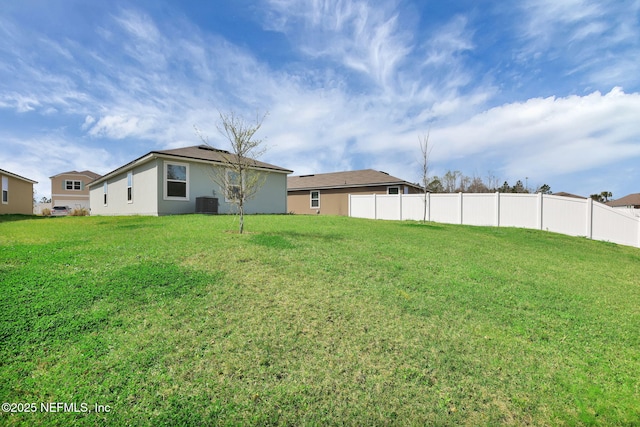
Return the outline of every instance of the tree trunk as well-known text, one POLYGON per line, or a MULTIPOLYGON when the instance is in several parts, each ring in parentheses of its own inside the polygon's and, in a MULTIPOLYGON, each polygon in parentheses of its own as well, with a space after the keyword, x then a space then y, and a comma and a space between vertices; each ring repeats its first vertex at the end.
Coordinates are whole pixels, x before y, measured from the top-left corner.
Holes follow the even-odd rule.
POLYGON ((242 202, 239 207, 239 234, 243 234, 244 224, 244 208, 242 202))

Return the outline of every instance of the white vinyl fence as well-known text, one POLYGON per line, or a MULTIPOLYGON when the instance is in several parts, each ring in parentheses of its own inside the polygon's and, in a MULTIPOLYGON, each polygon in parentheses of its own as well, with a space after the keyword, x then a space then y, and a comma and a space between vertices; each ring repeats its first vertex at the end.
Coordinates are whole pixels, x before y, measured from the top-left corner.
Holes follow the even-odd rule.
POLYGON ((640 247, 640 218, 635 216, 628 210, 612 208, 589 199, 581 199, 541 194, 477 193, 456 193, 452 194, 426 194, 426 203, 424 194, 397 195, 349 195, 349 216, 362 218, 396 220, 422 220, 426 210, 426 221, 483 226, 518 227, 545 230, 575 236, 584 236, 591 239, 607 241, 630 246, 640 247))

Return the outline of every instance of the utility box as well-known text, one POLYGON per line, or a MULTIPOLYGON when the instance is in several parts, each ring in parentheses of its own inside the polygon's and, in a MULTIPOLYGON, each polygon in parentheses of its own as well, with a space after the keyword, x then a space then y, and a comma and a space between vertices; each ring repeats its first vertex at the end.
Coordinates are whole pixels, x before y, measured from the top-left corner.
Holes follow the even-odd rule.
POLYGON ((218 214, 218 198, 210 197, 196 197, 196 213, 203 214, 218 214))

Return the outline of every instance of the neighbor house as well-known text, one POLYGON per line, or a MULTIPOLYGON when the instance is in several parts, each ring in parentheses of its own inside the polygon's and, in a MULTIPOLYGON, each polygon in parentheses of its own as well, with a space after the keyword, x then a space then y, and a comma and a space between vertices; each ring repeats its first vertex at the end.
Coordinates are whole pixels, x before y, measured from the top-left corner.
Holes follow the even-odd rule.
POLYGON ((34 207, 34 196, 33 185, 38 183, 37 182, 5 170, 0 169, 1 194, 0 203, 0 214, 17 214, 32 215, 34 207))
POLYGON ((50 177, 51 183, 51 206, 67 206, 72 209, 85 209, 89 210, 90 206, 88 183, 100 177, 100 175, 88 170, 79 172, 77 171, 70 171, 61 173, 50 177))
POLYGON ((349 215, 349 194, 406 194, 419 193, 423 190, 420 186, 390 175, 385 172, 368 169, 363 170, 293 176, 287 179, 288 208, 290 212, 298 214, 312 214, 349 215))
POLYGON ((637 216, 640 216, 640 193, 633 193, 618 199, 606 202, 604 203, 611 207, 619 209, 625 209, 637 216))
POLYGON ((556 193, 552 193, 552 195, 579 199, 586 199, 586 197, 581 196, 566 192, 554 192, 556 193))
MULTIPOLYGON (((223 188, 215 177, 226 176, 232 172, 225 167, 225 160, 234 157, 231 153, 205 145, 201 145, 175 149, 152 151, 136 159, 97 179, 89 184, 91 215, 150 215, 154 216, 193 213, 234 213, 234 204, 227 198, 234 193, 233 186, 224 184, 228 188, 223 188)), ((251 169, 264 174, 264 182, 259 192, 245 204, 245 213, 287 213, 286 177, 293 171, 264 162, 254 161, 251 169)))

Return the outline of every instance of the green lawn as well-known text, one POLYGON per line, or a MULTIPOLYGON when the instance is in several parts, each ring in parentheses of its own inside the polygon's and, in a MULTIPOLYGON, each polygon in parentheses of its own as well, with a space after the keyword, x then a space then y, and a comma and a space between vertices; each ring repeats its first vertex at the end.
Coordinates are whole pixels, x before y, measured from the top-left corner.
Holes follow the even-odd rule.
POLYGON ((37 413, 0 413, 0 425, 329 425, 640 425, 640 249, 532 230, 376 221, 339 217, 295 216, 247 216, 247 235, 236 235, 237 221, 233 216, 134 217, 0 218, 0 401, 36 405, 37 413), (78 412, 44 413, 41 404, 56 407, 57 402, 76 403, 78 412), (110 412, 93 412, 97 403, 110 412))

